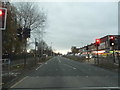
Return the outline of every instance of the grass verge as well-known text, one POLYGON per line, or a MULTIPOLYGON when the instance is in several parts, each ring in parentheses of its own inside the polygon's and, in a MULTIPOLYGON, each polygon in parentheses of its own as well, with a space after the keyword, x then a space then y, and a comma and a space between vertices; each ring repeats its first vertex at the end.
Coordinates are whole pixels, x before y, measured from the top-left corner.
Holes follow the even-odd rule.
POLYGON ((67 58, 77 61, 81 62, 85 62, 85 60, 87 59, 76 56, 65 56, 63 57, 67 58))

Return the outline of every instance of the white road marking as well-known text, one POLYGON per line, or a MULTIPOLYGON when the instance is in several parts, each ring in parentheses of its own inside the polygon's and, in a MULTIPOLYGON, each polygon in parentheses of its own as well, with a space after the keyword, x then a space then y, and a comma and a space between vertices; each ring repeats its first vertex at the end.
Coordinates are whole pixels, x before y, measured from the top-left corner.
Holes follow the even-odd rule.
POLYGON ((53 60, 51 59, 49 60, 43 64, 42 64, 38 67, 35 69, 37 70, 43 66, 44 65, 49 63, 47 62, 51 62, 53 60))
POLYGON ((46 60, 47 63, 53 61, 54 58, 49 59, 47 62, 46 60))
POLYGON ((40 66, 35 69, 37 70, 43 66, 41 64, 40 66))
POLYGON ((74 66, 73 69, 76 69, 74 66))
POLYGON ((63 64, 73 69, 78 69, 74 67, 66 64, 63 64))
POLYGON ((27 75, 26 77, 25 77, 16 83, 12 86, 10 87, 13 88, 16 86, 28 77, 27 75))
POLYGON ((61 60, 58 58, 59 63, 61 63, 61 60))
POLYGON ((49 62, 44 62, 46 63, 42 64, 38 67, 35 69, 37 70, 43 66, 43 65, 48 63, 49 62))
POLYGON ((61 63, 60 59, 59 62, 61 63))

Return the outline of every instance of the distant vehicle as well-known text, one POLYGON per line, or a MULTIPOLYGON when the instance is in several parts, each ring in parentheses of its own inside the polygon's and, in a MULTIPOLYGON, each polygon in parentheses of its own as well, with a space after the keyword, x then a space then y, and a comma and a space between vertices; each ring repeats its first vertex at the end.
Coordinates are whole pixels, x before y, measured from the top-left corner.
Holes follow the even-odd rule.
MULTIPOLYGON (((90 60, 92 57, 92 55, 89 55, 90 60)), ((87 54, 86 57, 87 58, 88 58, 87 54)))

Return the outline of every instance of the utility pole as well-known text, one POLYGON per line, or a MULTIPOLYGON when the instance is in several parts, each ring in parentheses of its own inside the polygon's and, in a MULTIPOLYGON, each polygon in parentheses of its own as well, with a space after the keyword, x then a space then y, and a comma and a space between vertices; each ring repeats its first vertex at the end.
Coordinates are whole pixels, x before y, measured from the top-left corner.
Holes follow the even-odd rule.
POLYGON ((51 57, 52 55, 52 41, 51 43, 51 57))
POLYGON ((43 55, 43 40, 41 40, 41 58, 43 55))

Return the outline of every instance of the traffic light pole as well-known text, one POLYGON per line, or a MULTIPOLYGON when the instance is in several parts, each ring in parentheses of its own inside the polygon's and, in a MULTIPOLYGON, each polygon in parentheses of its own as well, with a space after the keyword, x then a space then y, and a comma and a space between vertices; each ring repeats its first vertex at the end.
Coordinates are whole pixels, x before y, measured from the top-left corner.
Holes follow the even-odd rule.
POLYGON ((99 64, 99 60, 98 49, 98 44, 97 46, 97 64, 99 64))
POLYGON ((99 58, 98 51, 98 47, 100 44, 100 39, 96 39, 96 42, 95 42, 97 50, 97 64, 99 64, 99 58))
MULTIPOLYGON (((0 69, 0 76, 2 73, 2 30, 0 30, 0 64, 1 62, 0 69)), ((0 78, 0 83, 2 83, 2 78, 0 78)), ((0 88, 1 90, 1 86, 0 88)))
MULTIPOLYGON (((0 68, 0 75, 2 75, 2 30, 0 30, 0 65, 1 63, 0 68)), ((0 1, 0 9, 2 7, 2 3, 0 1)), ((0 83, 2 83, 2 77, 0 77, 0 83)), ((2 25, 1 24, 3 23, 0 22, 0 28, 2 25)), ((0 87, 0 90, 3 88, 1 87, 0 87)))
POLYGON ((89 57, 88 50, 87 51, 88 61, 89 63, 89 57))
POLYGON ((114 49, 114 45, 112 46, 113 52, 113 61, 115 64, 115 56, 114 49))

